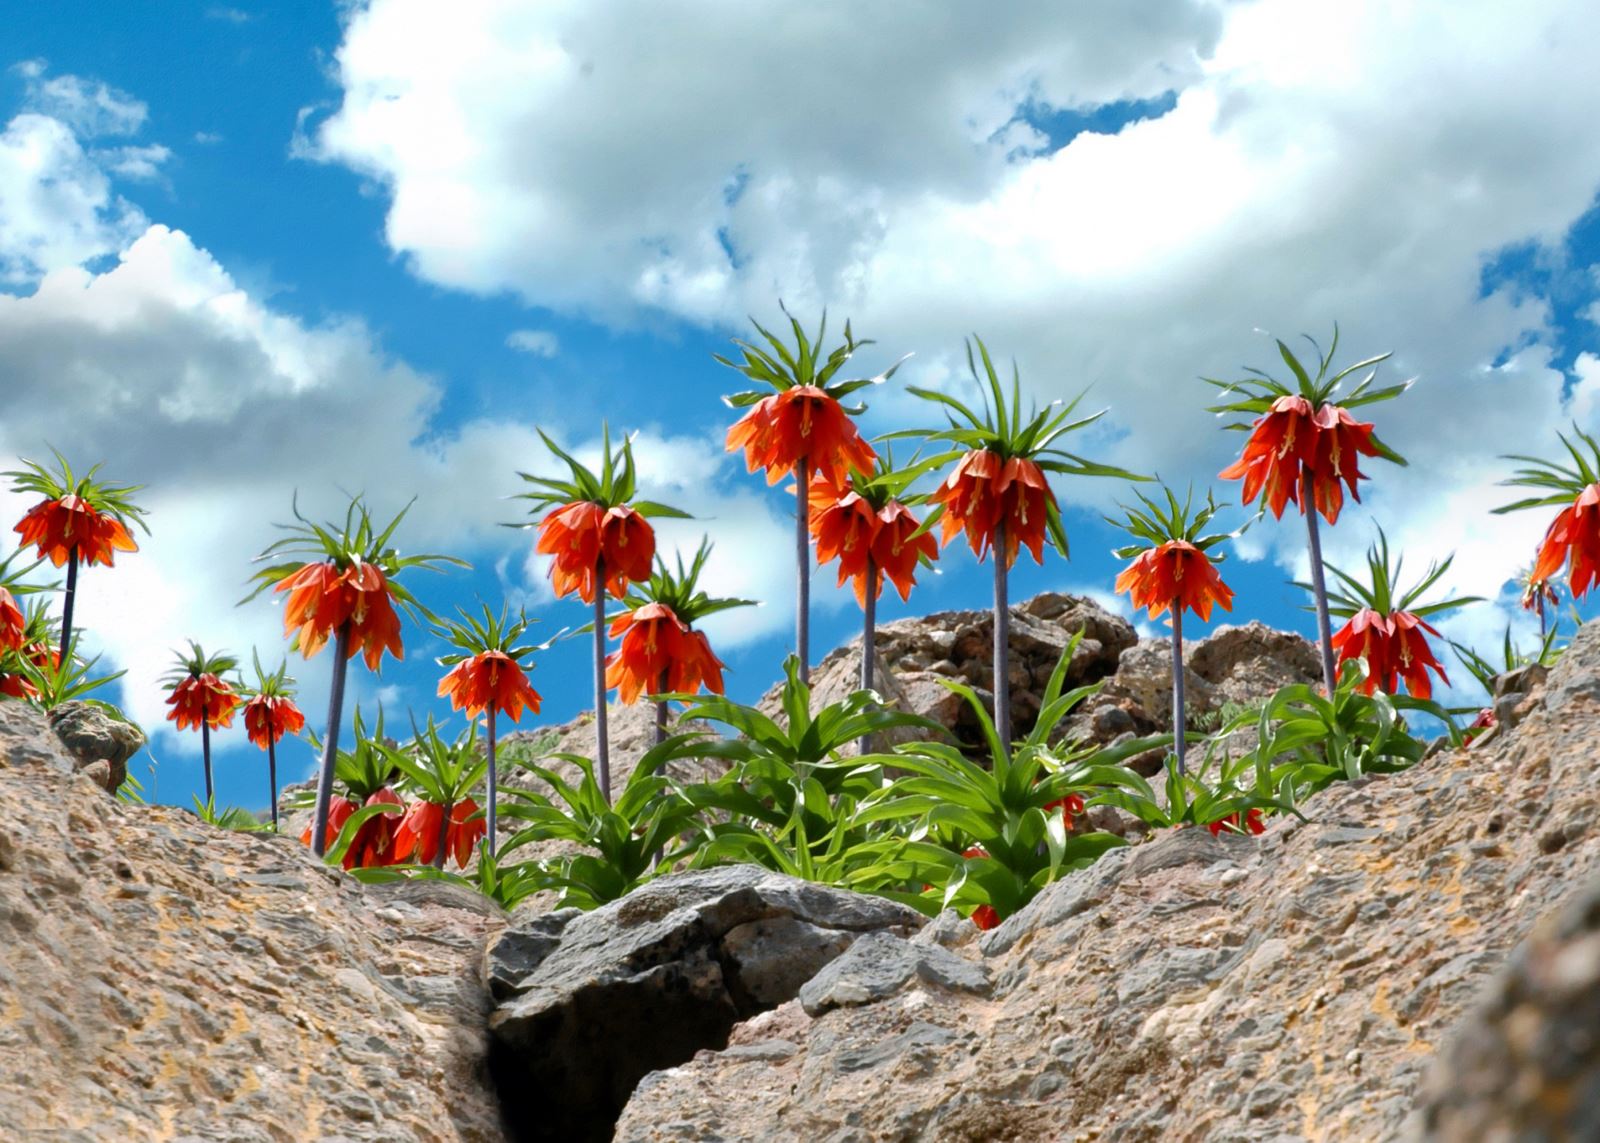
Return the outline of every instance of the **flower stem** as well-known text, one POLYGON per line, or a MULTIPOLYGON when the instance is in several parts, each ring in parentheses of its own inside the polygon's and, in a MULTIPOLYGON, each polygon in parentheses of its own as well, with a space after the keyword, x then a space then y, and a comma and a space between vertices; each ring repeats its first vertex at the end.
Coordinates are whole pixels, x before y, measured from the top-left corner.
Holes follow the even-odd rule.
MULTIPOLYGON (((1008 569, 1005 562, 1006 540, 1005 520, 1001 519, 997 524, 991 547, 994 565, 993 679, 994 723, 997 736, 1008 761, 1012 745, 1009 690, 1009 636, 1008 569)), ((996 758, 997 765, 1004 761, 996 758)))
POLYGON ((1331 699, 1335 692, 1335 675, 1331 627, 1317 516, 1314 503, 1312 473, 1307 469, 1302 478, 1302 506, 1307 522, 1310 567, 1315 600, 1322 665, 1327 696, 1331 699))
POLYGON ((201 724, 203 760, 205 785, 208 808, 214 809, 213 773, 211 763, 210 738, 210 724, 202 711, 201 724))
POLYGON ((605 682, 605 653, 606 631, 604 621, 603 559, 598 559, 596 565, 593 610, 595 682, 596 760, 599 773, 599 782, 604 800, 609 806, 611 797, 607 711, 607 690, 605 682))
POLYGON ((269 781, 271 797, 271 813, 274 832, 279 831, 278 790, 276 780, 275 747, 275 741, 269 726, 268 741, 269 781))
POLYGON ((68 551, 66 580, 63 601, 63 614, 60 641, 60 651, 62 658, 66 659, 70 652, 72 635, 78 565, 78 547, 74 544, 68 551))
POLYGON ((1186 729, 1184 671, 1182 652, 1182 609, 1178 600, 1174 600, 1172 610, 1172 692, 1174 743, 1179 775, 1186 773, 1186 729))
MULTIPOLYGON (((664 699, 655 703, 655 732, 654 741, 657 746, 663 743, 667 737, 668 705, 664 699)), ((663 669, 657 681, 658 693, 665 693, 668 683, 668 672, 663 669)))
POLYGON ((796 524, 797 593, 796 634, 796 653, 799 659, 799 677, 802 683, 809 684, 809 599, 810 595, 809 496, 810 466, 808 458, 801 458, 796 465, 796 497, 797 503, 796 524))
POLYGON ((325 856, 327 848, 326 834, 330 809, 347 668, 347 654, 351 637, 349 623, 339 625, 335 635, 334 664, 330 691, 328 725, 320 766, 312 838, 313 852, 320 858, 325 856))
MULTIPOLYGON (((448 835, 451 815, 453 811, 453 803, 446 802, 442 808, 442 813, 437 838, 436 852, 432 864, 434 868, 442 870, 445 864, 448 835)), ((493 804, 492 786, 489 804, 493 804)))
MULTIPOLYGON (((876 606, 879 575, 875 562, 869 553, 866 564, 866 595, 863 606, 863 638, 860 671, 860 689, 872 690, 874 685, 876 606)), ((872 752, 872 734, 863 734, 859 740, 858 754, 864 756, 872 752)))
POLYGON ((491 854, 498 850, 497 826, 497 793, 498 789, 496 723, 496 707, 491 703, 487 710, 487 786, 486 837, 488 841, 491 854))

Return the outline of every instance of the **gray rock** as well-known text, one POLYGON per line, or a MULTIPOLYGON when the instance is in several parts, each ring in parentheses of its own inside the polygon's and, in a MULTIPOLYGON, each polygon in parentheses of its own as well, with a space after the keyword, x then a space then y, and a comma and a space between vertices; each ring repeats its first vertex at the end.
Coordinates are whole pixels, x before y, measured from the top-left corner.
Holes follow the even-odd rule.
POLYGON ((894 994, 914 980, 951 991, 987 994, 993 986, 986 968, 935 944, 917 944, 880 931, 860 937, 845 954, 837 958, 799 990, 800 1001, 807 1014, 816 1017, 836 1007, 873 1003, 894 994))
POLYGON ((53 708, 47 716, 52 729, 74 760, 77 769, 86 772, 110 793, 114 793, 127 778, 126 762, 147 743, 144 734, 133 724, 114 717, 98 706, 82 701, 70 701, 53 708))
POLYGON ((1600 624, 1591 622, 1581 626, 1547 678, 1545 692, 1545 706, 1552 711, 1566 710, 1577 702, 1600 703, 1600 624))
POLYGON ((562 931, 569 922, 582 914, 576 908, 565 908, 524 919, 507 930, 500 939, 486 948, 484 959, 484 976, 495 1001, 503 1001, 521 991, 525 982, 559 944, 562 931))
POLYGON ((554 925, 545 917, 515 923, 502 940, 512 948, 489 952, 490 963, 504 963, 513 993, 491 1015, 492 1065, 512 1129, 531 1138, 608 1139, 621 1108, 644 1074, 686 1062, 700 1049, 721 1049, 733 1024, 791 999, 807 978, 868 933, 914 933, 925 919, 907 906, 793 879, 750 865, 677 873, 649 883, 627 897, 560 924, 554 949, 542 948, 554 925), (534 964, 526 975, 515 972, 517 962, 534 964))

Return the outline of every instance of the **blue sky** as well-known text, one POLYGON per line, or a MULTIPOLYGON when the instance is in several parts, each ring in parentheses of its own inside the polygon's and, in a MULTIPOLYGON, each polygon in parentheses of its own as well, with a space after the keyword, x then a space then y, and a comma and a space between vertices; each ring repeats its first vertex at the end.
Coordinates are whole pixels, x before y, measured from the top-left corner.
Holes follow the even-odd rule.
MULTIPOLYGON (((479 597, 525 604, 547 632, 584 621, 580 605, 551 602, 517 519, 515 470, 541 467, 535 424, 580 451, 595 443, 601 418, 635 432, 649 491, 702 517, 666 539, 692 548, 702 527, 718 542, 712 587, 767 602, 713 628, 736 695, 753 699, 775 677, 792 625, 784 498, 719 450, 733 377, 710 358, 784 300, 810 323, 824 307, 880 343, 860 358, 870 371, 913 352, 897 382, 961 386, 961 337, 977 330, 1043 401, 1079 393, 1110 412, 1083 451, 1180 483, 1211 483, 1238 439, 1215 431, 1200 378, 1273 362, 1259 329, 1324 336, 1337 319, 1352 353, 1395 352, 1386 374, 1419 384, 1373 416, 1411 468, 1369 464, 1370 491, 1327 540, 1335 562, 1354 562, 1380 522, 1417 567, 1457 549, 1451 588, 1492 600, 1457 616, 1449 631, 1471 643, 1496 638, 1509 617, 1503 590, 1544 527, 1537 517, 1491 518, 1504 452, 1547 452, 1573 419, 1592 430, 1600 369, 1600 150, 1586 113, 1600 98, 1600 17, 1580 2, 1471 13, 1446 5, 1160 2, 1139 6, 1020 4, 998 20, 950 7, 711 3, 695 14, 602 2, 457 6, 377 0, 259 6, 30 5, 9 22, 0 95, 0 459, 41 455, 46 442, 147 486, 153 537, 114 571, 85 574, 80 612, 92 644, 128 673, 121 701, 150 730, 158 800, 185 802, 200 783, 197 736, 165 733, 156 679, 186 637, 275 661, 283 646, 273 605, 231 606, 295 491, 315 514, 337 512, 340 489, 365 492, 386 512, 416 495, 407 546, 466 556, 478 569, 412 584, 439 611, 479 597)), ((1074 560, 1017 565, 1015 598, 1049 588, 1108 593, 1117 567, 1101 514, 1129 492, 1114 482, 1061 483, 1074 560)), ((1226 568, 1244 618, 1311 629, 1292 586, 1303 542, 1298 520, 1253 528, 1226 568)), ((427 710, 438 673, 434 640, 409 628, 406 661, 353 683, 363 704, 427 710)), ((889 599, 883 616, 985 604, 988 572, 954 548, 906 607, 889 599)), ((586 707, 587 645, 573 640, 544 655, 534 678, 553 721, 586 707)), ((221 800, 260 806, 264 766, 240 734, 222 737, 216 756, 221 800)), ((858 613, 825 570, 817 580, 816 654, 854 632, 858 613)), ((929 422, 912 400, 890 390, 873 394, 869 433, 929 422)), ((330 667, 326 657, 290 663, 318 722, 330 667)), ((290 747, 285 772, 297 777, 310 752, 290 747)), ((28 505, 0 493, 7 520, 28 505)))

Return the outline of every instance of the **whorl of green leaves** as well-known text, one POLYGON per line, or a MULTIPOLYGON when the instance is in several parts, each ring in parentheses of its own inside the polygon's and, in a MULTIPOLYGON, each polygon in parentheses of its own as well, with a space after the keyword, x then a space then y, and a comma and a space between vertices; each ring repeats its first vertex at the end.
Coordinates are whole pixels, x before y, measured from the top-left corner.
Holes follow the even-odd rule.
MULTIPOLYGON (((662 604, 671 609, 682 623, 689 625, 716 613, 745 606, 760 606, 759 601, 741 598, 713 597, 698 587, 698 579, 712 551, 712 544, 703 536, 699 548, 686 567, 681 554, 675 555, 676 571, 671 570, 658 552, 656 557, 654 574, 646 582, 632 584, 623 602, 629 612, 653 602, 662 604)), ((623 613, 619 611, 607 619, 615 619, 623 613)), ((582 630, 591 630, 593 625, 586 625, 582 630)))
MULTIPOLYGON (((634 500, 637 490, 637 471, 631 448, 631 437, 624 440, 620 450, 613 450, 608 424, 602 424, 602 456, 599 472, 592 471, 559 446, 541 429, 537 430, 548 449, 568 467, 571 479, 563 480, 521 472, 517 476, 535 488, 512 498, 532 501, 531 515, 541 516, 550 509, 572 502, 588 502, 607 508, 627 505, 641 516, 687 518, 688 513, 656 502, 634 500)), ((534 528, 540 521, 534 520, 503 525, 515 528, 534 528)))
MULTIPOLYGON (((790 322, 794 339, 792 348, 751 317, 751 322, 766 344, 765 348, 737 338, 732 341, 742 352, 742 359, 736 362, 720 354, 713 355, 717 362, 735 370, 765 388, 742 391, 723 397, 725 404, 732 408, 746 408, 772 394, 798 386, 815 386, 836 400, 841 400, 860 390, 882 383, 892 376, 910 355, 903 357, 884 372, 868 378, 835 379, 858 349, 875 343, 870 340, 855 340, 848 319, 845 325, 843 343, 822 356, 822 346, 826 336, 827 317, 824 310, 815 339, 808 337, 802 325, 780 302, 780 308, 790 322)), ((843 407, 848 414, 858 415, 866 410, 864 404, 843 407)))
POLYGON ((169 686, 207 674, 220 678, 229 672, 237 671, 239 664, 238 657, 225 653, 208 654, 195 640, 187 640, 189 652, 175 651, 175 665, 163 676, 162 681, 169 686))
MULTIPOLYGON (((1429 604, 1417 603, 1448 571, 1453 561, 1453 554, 1440 562, 1431 562, 1423 576, 1408 588, 1399 586, 1404 557, 1392 557, 1386 536, 1380 527, 1377 540, 1367 551, 1367 580, 1359 580, 1330 563, 1325 566, 1344 587, 1328 592, 1330 614, 1347 619, 1366 608, 1386 616, 1396 611, 1407 611, 1421 619, 1480 601, 1476 596, 1453 598, 1429 604)), ((1310 592, 1310 585, 1297 582, 1296 585, 1310 592)))
MULTIPOLYGON (((1145 551, 1173 541, 1184 541, 1205 552, 1225 541, 1236 538, 1248 525, 1227 533, 1204 533, 1218 509, 1209 488, 1204 503, 1196 510, 1193 505, 1193 486, 1189 488, 1181 504, 1169 487, 1161 485, 1164 504, 1135 490, 1135 495, 1143 507, 1136 508, 1120 505, 1125 515, 1121 520, 1105 517, 1106 522, 1131 534, 1142 542, 1112 549, 1118 559, 1130 559, 1145 551)), ((1227 556, 1219 553, 1211 557, 1212 563, 1221 563, 1227 556)))
POLYGON ((1493 509, 1493 514, 1503 514, 1528 508, 1569 505, 1576 496, 1600 480, 1600 445, 1594 437, 1584 432, 1574 423, 1573 432, 1578 441, 1587 448, 1587 453, 1563 433, 1558 436, 1572 462, 1569 466, 1531 456, 1510 455, 1502 458, 1521 462, 1526 465, 1500 484, 1550 490, 1545 494, 1527 498, 1493 509))
POLYGON ((561 636, 561 632, 544 642, 536 644, 517 642, 535 620, 527 618, 524 610, 519 609, 515 622, 510 619, 508 607, 503 606, 497 616, 480 600, 481 616, 475 616, 462 607, 456 608, 462 622, 447 620, 432 625, 433 633, 461 650, 438 657, 439 665, 451 666, 489 651, 501 652, 514 662, 526 666, 523 661, 534 653, 546 650, 561 636))
POLYGON ((0 475, 11 478, 14 492, 36 494, 46 500, 56 500, 68 495, 77 496, 98 512, 111 516, 126 527, 137 526, 149 535, 149 530, 144 520, 147 511, 133 502, 132 494, 143 489, 144 485, 128 485, 94 480, 101 466, 97 464, 81 475, 75 474, 70 465, 60 452, 52 448, 55 464, 54 470, 27 458, 18 458, 23 469, 4 472, 0 475))

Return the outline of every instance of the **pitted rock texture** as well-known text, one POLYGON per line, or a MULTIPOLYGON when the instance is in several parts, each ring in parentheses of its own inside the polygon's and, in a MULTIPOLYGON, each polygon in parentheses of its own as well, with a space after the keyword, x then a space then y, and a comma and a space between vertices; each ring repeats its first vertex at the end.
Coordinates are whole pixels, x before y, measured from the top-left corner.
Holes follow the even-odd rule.
POLYGON ((470 891, 422 882, 394 889, 368 888, 320 864, 290 839, 212 829, 181 809, 123 804, 79 774, 41 716, 17 702, 0 702, 0 1137, 90 1143, 108 1139, 282 1141, 302 1139, 488 1141, 504 1138, 485 1063, 488 999, 479 975, 482 943, 505 923, 498 909, 470 891))
POLYGON ((488 953, 497 993, 506 997, 491 1017, 495 1074, 510 1126, 519 1139, 608 1140, 617 1114, 642 1076, 684 1062, 701 1048, 722 1048, 734 1023, 792 999, 811 978, 866 934, 885 941, 913 933, 924 923, 920 913, 891 901, 819 886, 747 865, 671 874, 587 915, 534 917, 514 925, 488 953))
POLYGON ((50 726, 80 772, 84 772, 109 792, 115 793, 127 778, 126 762, 147 743, 144 734, 133 724, 113 717, 104 710, 88 702, 70 700, 52 709, 47 716, 50 726))
MULTIPOLYGON (((1416 1090, 1426 1067, 1536 920, 1600 869, 1600 792, 1592 777, 1600 746, 1600 624, 1585 627, 1547 682, 1553 709, 1535 706, 1517 728, 1480 748, 1435 754, 1406 774, 1335 786, 1306 807, 1310 823, 1282 819, 1258 839, 1180 830, 1119 851, 1050 887, 1026 909, 974 943, 942 921, 929 926, 930 940, 988 970, 992 993, 935 988, 913 973, 879 1000, 818 1010, 814 1019, 796 1002, 733 1028, 727 1047, 645 1078, 619 1120, 616 1139, 633 1143, 691 1140, 971 1141, 984 1140, 1375 1140, 1413 1137, 1422 1129, 1416 1090)), ((1554 1028, 1596 1028, 1564 988, 1580 988, 1591 946, 1582 955, 1530 953, 1509 1001, 1557 1022, 1563 996, 1574 1006, 1554 1028)), ((1592 1068, 1592 1040, 1544 1040, 1508 1016, 1485 1048, 1525 1071, 1592 1068)), ((1526 1123, 1502 1107, 1510 1077, 1500 1077, 1499 1091, 1471 1088, 1489 1122, 1526 1123)), ((1485 1069, 1458 1055, 1469 1083, 1485 1069)))
POLYGON ((1499 1139, 1600 1140, 1600 878, 1592 878, 1586 887, 1554 915, 1545 919, 1494 981, 1483 1004, 1465 1022, 1427 1077, 1419 1127, 1426 1139, 1446 1143, 1486 1143, 1499 1139))

